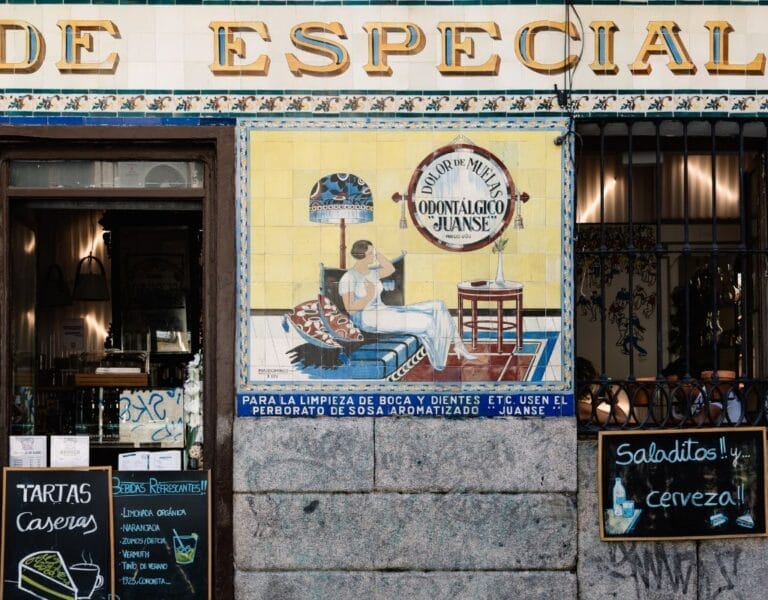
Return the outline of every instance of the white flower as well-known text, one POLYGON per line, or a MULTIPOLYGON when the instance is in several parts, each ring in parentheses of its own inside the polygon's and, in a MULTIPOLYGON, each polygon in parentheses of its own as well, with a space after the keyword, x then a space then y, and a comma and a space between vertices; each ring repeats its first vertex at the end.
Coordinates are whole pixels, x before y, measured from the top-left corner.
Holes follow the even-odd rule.
POLYGON ((187 380, 184 385, 184 390, 185 396, 191 397, 194 396, 196 397, 201 395, 202 390, 202 386, 200 381, 192 380, 187 380))
POLYGON ((187 435, 194 433, 194 441, 200 441, 202 438, 202 414, 203 410, 202 397, 203 392, 202 375, 202 355, 198 352, 187 365, 187 377, 183 386, 184 396, 184 410, 187 435))
POLYGON ((202 419, 201 415, 197 414, 190 414, 187 421, 187 425, 190 429, 197 428, 199 429, 202 423, 202 419))
POLYGON ((189 415, 196 414, 201 414, 201 410, 202 406, 199 397, 195 397, 185 396, 184 409, 189 415))

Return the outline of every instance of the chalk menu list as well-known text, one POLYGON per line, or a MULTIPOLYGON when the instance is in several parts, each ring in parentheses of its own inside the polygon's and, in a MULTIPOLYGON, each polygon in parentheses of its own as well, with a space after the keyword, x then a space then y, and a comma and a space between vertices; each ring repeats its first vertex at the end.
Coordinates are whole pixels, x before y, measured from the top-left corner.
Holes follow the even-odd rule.
POLYGON ((659 431, 601 432, 599 438, 599 507, 601 540, 635 539, 700 539, 714 537, 762 536, 766 534, 766 488, 765 471, 766 429, 744 427, 659 431))
POLYGON ((118 596, 122 600, 157 598, 193 600, 210 598, 210 514, 209 471, 172 472, 168 471, 116 471, 112 478, 112 490, 115 506, 116 580, 118 596))
POLYGON ((0 597, 6 600, 28 600, 33 597, 49 600, 106 600, 114 597, 112 525, 112 508, 110 490, 111 467, 91 467, 79 469, 38 469, 4 468, 3 473, 2 556, 0 575, 2 582, 0 597))

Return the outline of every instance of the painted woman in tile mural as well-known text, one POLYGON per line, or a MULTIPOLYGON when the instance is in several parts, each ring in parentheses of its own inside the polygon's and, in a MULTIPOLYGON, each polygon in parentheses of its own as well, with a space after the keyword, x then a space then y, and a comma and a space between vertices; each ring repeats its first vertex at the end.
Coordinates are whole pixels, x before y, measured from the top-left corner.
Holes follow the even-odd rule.
POLYGON ((417 337, 425 348, 429 361, 435 370, 443 370, 446 365, 451 343, 457 356, 463 360, 476 361, 481 359, 468 351, 459 334, 455 323, 444 302, 439 300, 428 301, 402 306, 385 305, 380 297, 384 286, 381 280, 392 274, 395 269, 391 261, 376 250, 371 241, 359 240, 352 245, 351 254, 357 261, 339 280, 339 291, 345 307, 355 325, 365 332, 382 334, 393 333, 408 333, 417 337))

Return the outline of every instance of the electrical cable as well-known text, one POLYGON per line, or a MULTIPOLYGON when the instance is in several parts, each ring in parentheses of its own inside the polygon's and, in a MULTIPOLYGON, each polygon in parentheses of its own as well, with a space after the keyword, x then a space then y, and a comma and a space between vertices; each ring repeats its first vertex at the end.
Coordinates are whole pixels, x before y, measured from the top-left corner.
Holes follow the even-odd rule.
MULTIPOLYGON (((575 130, 575 117, 576 107, 572 101, 574 74, 575 70, 580 66, 584 51, 584 27, 582 19, 572 0, 565 0, 564 4, 565 10, 565 31, 563 51, 565 61, 570 56, 571 46, 570 28, 572 12, 578 24, 577 29, 581 42, 577 58, 572 67, 563 70, 563 90, 558 89, 557 83, 554 87, 557 100, 559 107, 564 109, 568 119, 567 131, 555 139, 555 145, 562 145, 572 137, 577 142, 574 154, 578 152, 582 143, 581 135, 575 130)), ((569 153, 569 157, 575 172, 577 163, 575 156, 569 153)))

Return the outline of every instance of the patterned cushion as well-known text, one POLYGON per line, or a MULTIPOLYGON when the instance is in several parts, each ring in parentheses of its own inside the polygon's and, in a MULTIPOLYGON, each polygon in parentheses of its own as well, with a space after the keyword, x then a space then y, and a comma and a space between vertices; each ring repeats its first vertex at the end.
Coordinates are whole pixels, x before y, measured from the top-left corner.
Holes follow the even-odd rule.
POLYGON ((330 334, 333 339, 340 342, 351 343, 364 341, 363 334, 354 324, 350 319, 348 315, 340 311, 332 301, 321 293, 318 297, 318 302, 320 309, 320 317, 325 328, 330 334))
POLYGON ((319 302, 316 300, 310 300, 296 306, 291 312, 286 315, 286 319, 290 322, 298 333, 306 342, 322 348, 328 348, 339 349, 341 347, 334 339, 324 325, 320 315, 319 302))

